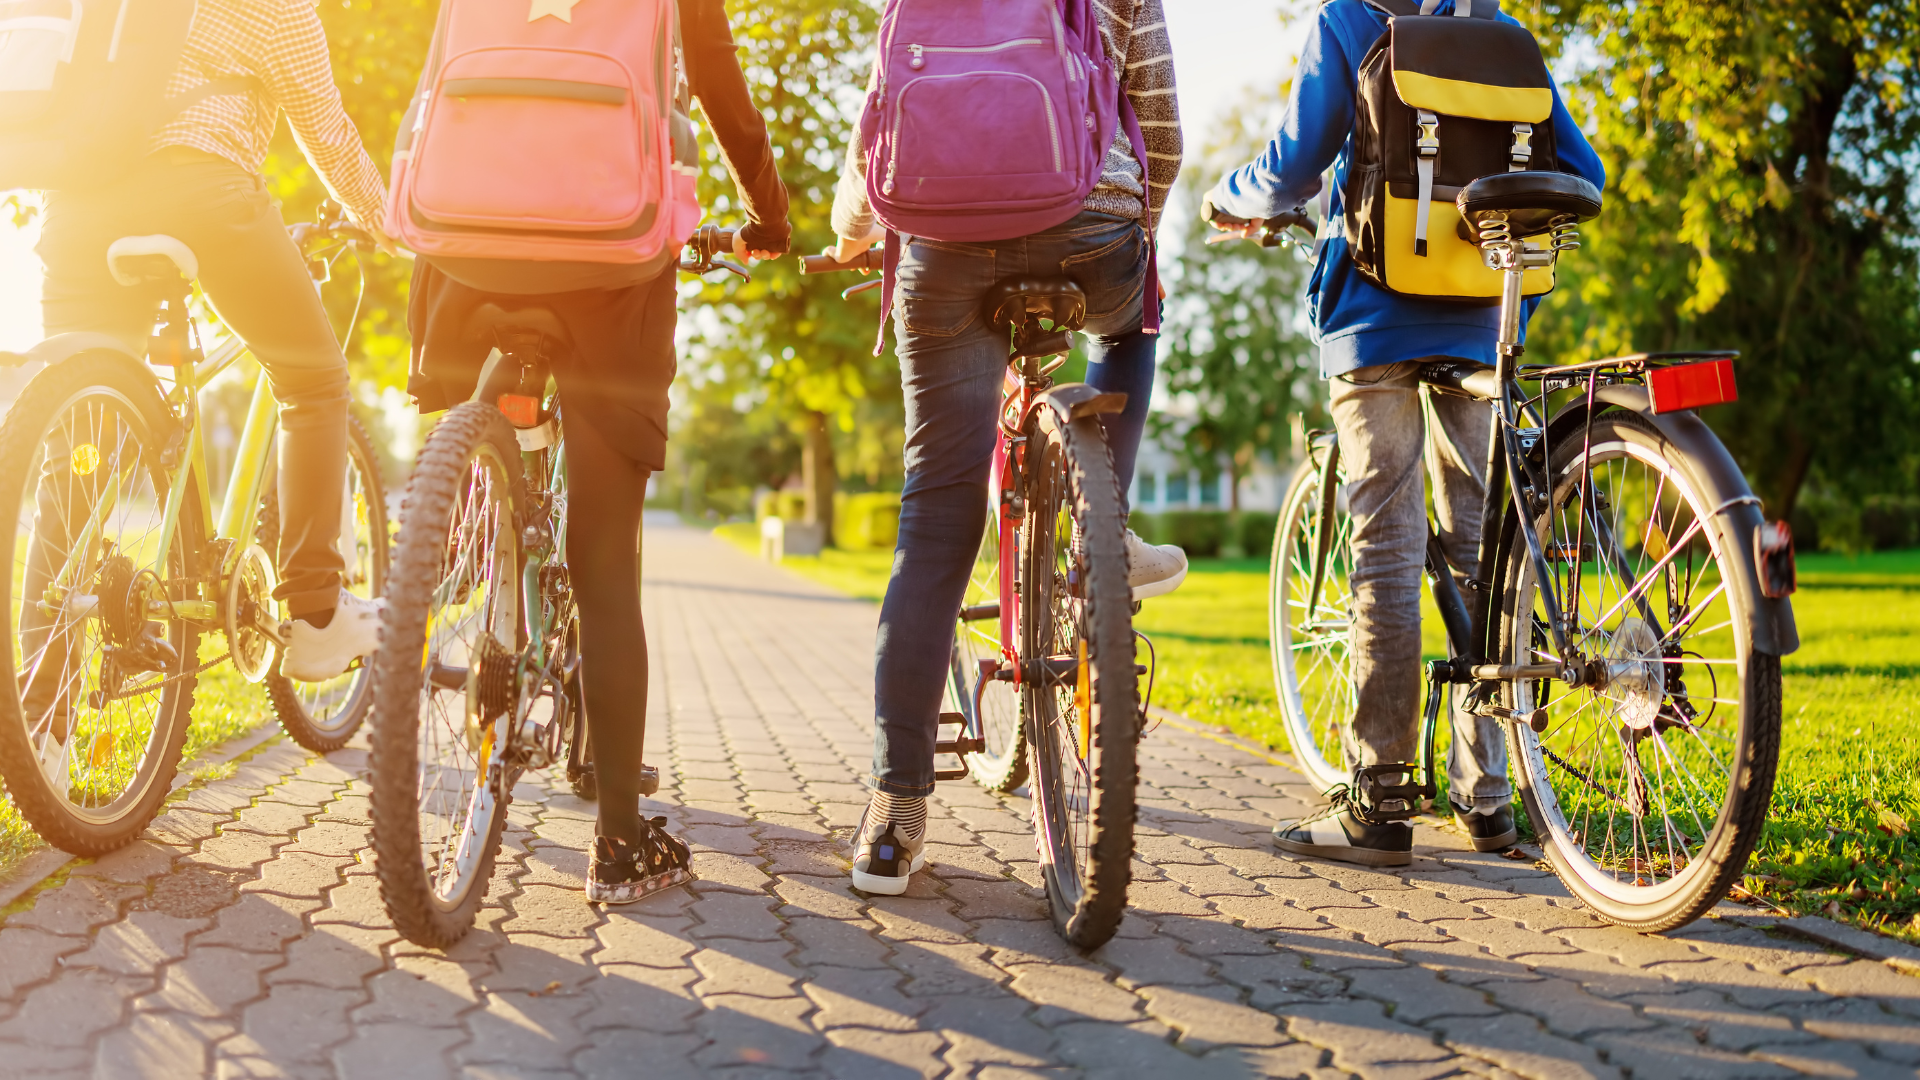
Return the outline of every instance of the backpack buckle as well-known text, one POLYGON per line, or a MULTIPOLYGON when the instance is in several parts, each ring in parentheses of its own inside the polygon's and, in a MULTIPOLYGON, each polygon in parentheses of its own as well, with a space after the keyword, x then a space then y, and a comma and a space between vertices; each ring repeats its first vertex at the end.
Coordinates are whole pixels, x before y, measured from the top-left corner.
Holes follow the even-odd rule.
POLYGON ((1416 146, 1419 156, 1424 159, 1431 159, 1437 157, 1439 148, 1438 127, 1438 118, 1435 113, 1421 109, 1417 114, 1417 124, 1419 135, 1416 146))
POLYGON ((1526 171, 1529 167, 1532 154, 1531 139, 1533 128, 1529 123, 1514 123, 1512 127, 1513 141, 1510 148, 1510 172, 1526 171))

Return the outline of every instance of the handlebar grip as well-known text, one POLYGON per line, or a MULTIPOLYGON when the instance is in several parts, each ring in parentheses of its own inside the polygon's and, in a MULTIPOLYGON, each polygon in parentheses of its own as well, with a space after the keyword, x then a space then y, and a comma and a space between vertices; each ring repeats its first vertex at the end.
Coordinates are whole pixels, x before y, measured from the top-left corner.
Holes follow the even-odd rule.
POLYGON ((829 254, 802 256, 800 260, 802 275, 854 270, 873 271, 884 269, 884 251, 878 247, 869 249, 849 262, 839 263, 829 254))
POLYGON ((1318 232, 1314 222, 1304 208, 1297 208, 1275 216, 1267 221, 1268 227, 1279 232, 1289 227, 1297 227, 1310 232, 1318 232))

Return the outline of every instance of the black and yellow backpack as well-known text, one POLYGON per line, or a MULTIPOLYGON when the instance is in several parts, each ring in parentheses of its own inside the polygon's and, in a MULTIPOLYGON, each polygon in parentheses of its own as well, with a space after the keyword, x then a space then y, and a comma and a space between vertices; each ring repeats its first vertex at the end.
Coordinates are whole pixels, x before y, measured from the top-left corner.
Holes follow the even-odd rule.
MULTIPOLYGON (((1457 0, 1453 15, 1430 15, 1438 0, 1364 0, 1389 16, 1389 28, 1370 48, 1359 71, 1353 157, 1344 194, 1344 230, 1359 272, 1375 284, 1397 295, 1472 303, 1498 303, 1502 275, 1489 271, 1463 229, 1453 200, 1462 186, 1497 171, 1559 170, 1551 123, 1552 83, 1537 43, 1526 29, 1496 20, 1498 0, 1457 0)), ((1555 285, 1551 266, 1526 271, 1523 289, 1528 296, 1545 294, 1555 285)))

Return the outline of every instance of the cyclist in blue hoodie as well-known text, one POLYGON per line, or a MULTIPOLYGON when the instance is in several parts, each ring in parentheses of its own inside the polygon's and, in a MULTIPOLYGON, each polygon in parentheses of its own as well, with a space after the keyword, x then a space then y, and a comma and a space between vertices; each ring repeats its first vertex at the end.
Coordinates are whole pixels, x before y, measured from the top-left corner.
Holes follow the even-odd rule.
MULTIPOLYGON (((1420 587, 1426 531, 1422 460, 1432 478, 1440 540, 1456 572, 1475 572, 1492 412, 1484 402, 1424 393, 1417 378, 1421 362, 1451 358, 1494 364, 1498 308, 1407 297, 1386 291, 1360 276, 1339 226, 1352 157, 1359 69, 1370 47, 1387 30, 1387 15, 1362 0, 1331 0, 1320 7, 1302 52, 1287 109, 1272 140, 1257 159, 1229 173, 1208 193, 1202 211, 1219 230, 1248 232, 1321 194, 1329 166, 1322 235, 1308 289, 1310 313, 1349 482, 1347 490, 1353 523, 1351 659, 1356 690, 1355 716, 1347 731, 1347 756, 1355 767, 1415 762, 1420 688, 1420 587)), ((1458 713, 1449 765, 1451 809, 1478 851, 1499 850, 1516 839, 1500 720, 1458 713)), ((1275 826, 1275 843, 1290 852, 1371 865, 1405 865, 1411 861, 1411 824, 1374 815, 1411 809, 1400 805, 1366 806, 1357 784, 1334 789, 1329 806, 1304 819, 1275 826)), ((1554 88, 1551 122, 1561 168, 1603 187, 1603 166, 1554 88)), ((1453 15, 1455 0, 1426 0, 1422 14, 1453 15)), ((1522 326, 1538 304, 1526 300, 1522 326)))

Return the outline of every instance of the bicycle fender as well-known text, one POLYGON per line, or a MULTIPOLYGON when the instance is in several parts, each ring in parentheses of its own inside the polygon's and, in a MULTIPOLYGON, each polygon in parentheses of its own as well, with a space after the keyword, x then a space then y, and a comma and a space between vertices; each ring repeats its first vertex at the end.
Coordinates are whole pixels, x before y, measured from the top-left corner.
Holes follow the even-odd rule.
POLYGON ((38 360, 49 366, 77 355, 97 351, 110 351, 126 356, 138 363, 144 363, 144 357, 130 348, 123 340, 111 335, 94 332, 68 332, 44 339, 24 354, 14 354, 21 358, 14 366, 38 360))
POLYGON ((1654 414, 1648 391, 1639 385, 1610 385, 1597 389, 1594 396, 1600 402, 1638 413, 1654 425, 1661 435, 1690 457, 1704 473, 1702 478, 1727 495, 1718 512, 1727 516, 1736 539, 1730 556, 1742 570, 1728 585, 1738 591, 1747 609, 1756 613, 1753 629, 1753 647, 1779 657, 1796 652, 1800 645, 1796 622, 1789 600, 1767 598, 1759 592, 1753 535, 1764 523, 1761 505, 1752 492, 1742 471, 1716 435, 1693 410, 1654 414))
POLYGON ((1071 383, 1054 387, 1037 397, 1030 405, 1026 419, 1031 422, 1043 408, 1052 416, 1055 427, 1064 428, 1076 419, 1089 416, 1121 412, 1126 405, 1127 394, 1115 392, 1102 392, 1084 383, 1071 383))

